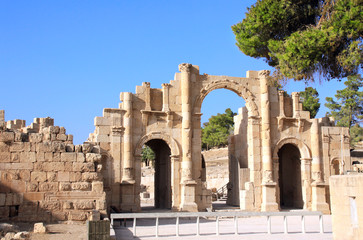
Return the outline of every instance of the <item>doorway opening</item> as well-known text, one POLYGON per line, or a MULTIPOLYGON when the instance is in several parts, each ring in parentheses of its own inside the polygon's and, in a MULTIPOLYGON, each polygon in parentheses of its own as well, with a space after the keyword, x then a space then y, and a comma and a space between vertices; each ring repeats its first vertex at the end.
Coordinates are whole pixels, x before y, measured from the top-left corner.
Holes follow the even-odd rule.
POLYGON ((301 163, 300 158, 301 158, 299 149, 295 145, 291 144, 286 144, 278 151, 279 161, 279 177, 280 199, 280 205, 281 209, 288 208, 299 209, 303 209, 302 187, 301 178, 301 163))
MULTIPOLYGON (((154 160, 149 162, 147 167, 146 161, 143 161, 143 165, 141 171, 141 208, 144 209, 148 208, 165 209, 171 209, 172 202, 171 179, 171 162, 170 158, 171 152, 170 148, 166 142, 160 139, 152 139, 145 143, 143 150, 148 148, 151 149, 154 154, 154 160)), ((143 155, 145 155, 145 151, 143 151, 143 155)))

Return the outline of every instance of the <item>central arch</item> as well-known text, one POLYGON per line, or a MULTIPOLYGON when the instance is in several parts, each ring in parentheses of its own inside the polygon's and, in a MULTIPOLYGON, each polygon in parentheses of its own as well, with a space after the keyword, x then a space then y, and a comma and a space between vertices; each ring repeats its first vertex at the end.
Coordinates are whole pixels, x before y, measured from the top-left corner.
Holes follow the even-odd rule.
POLYGON ((212 81, 206 85, 206 86, 201 89, 199 94, 196 98, 193 106, 193 110, 195 114, 200 113, 203 101, 208 94, 212 91, 218 89, 225 89, 230 90, 234 92, 239 96, 243 98, 246 102, 246 107, 248 110, 249 116, 259 116, 258 108, 256 103, 255 102, 255 97, 250 90, 246 88, 243 84, 236 82, 236 81, 225 78, 226 79, 221 79, 213 81, 212 81))

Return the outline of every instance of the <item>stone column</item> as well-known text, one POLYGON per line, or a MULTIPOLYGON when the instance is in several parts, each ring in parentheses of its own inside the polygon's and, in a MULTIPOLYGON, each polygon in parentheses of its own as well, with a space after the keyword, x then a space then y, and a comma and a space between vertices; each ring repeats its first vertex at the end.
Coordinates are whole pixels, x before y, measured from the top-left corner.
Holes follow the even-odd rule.
POLYGON ((150 92, 150 83, 148 82, 144 82, 143 85, 145 89, 145 111, 151 111, 151 107, 150 92))
POLYGON ((124 122, 123 120, 125 131, 124 130, 123 143, 123 168, 122 183, 127 183, 134 184, 133 165, 132 140, 132 126, 133 117, 132 110, 132 99, 133 95, 129 92, 125 92, 123 96, 123 106, 125 111, 126 111, 124 115, 124 122))
POLYGON ((279 92, 278 90, 279 100, 279 109, 280 111, 279 116, 281 117, 285 117, 284 108, 284 91, 280 90, 279 92))
POLYGON ((299 118, 300 116, 300 112, 299 103, 300 105, 299 98, 299 93, 297 92, 292 92, 293 108, 293 118, 299 118))
POLYGON ((311 210, 316 211, 321 211, 324 213, 329 213, 329 207, 326 201, 326 196, 325 185, 323 175, 322 165, 320 151, 319 125, 318 119, 312 119, 312 123, 310 132, 311 138, 312 165, 312 175, 313 181, 311 185, 311 210))
POLYGON ((301 174, 302 198, 304 202, 303 207, 303 209, 307 209, 306 210, 310 208, 311 200, 311 189, 310 184, 311 186, 311 159, 309 158, 302 158, 300 159, 301 163, 301 174))
POLYGON ((164 83, 162 85, 163 100, 163 104, 162 111, 167 112, 171 111, 170 110, 169 105, 169 90, 170 84, 164 83))
POLYGON ((259 72, 260 83, 261 101, 261 138, 262 160, 263 179, 262 188, 262 200, 261 211, 278 211, 278 206, 276 200, 276 184, 273 180, 273 166, 271 150, 270 121, 270 112, 269 91, 267 82, 267 78, 269 74, 269 71, 265 70, 259 72))
POLYGON ((181 89, 182 111, 182 150, 183 154, 182 161, 182 181, 184 182, 193 181, 192 172, 192 155, 191 151, 192 133, 192 120, 190 92, 191 92, 190 85, 191 77, 191 73, 190 73, 192 66, 191 64, 184 63, 179 65, 179 69, 181 72, 181 89))
POLYGON ((190 64, 184 63, 179 65, 179 69, 181 72, 181 89, 182 111, 182 172, 181 181, 182 185, 181 194, 181 200, 180 211, 198 211, 197 205, 195 199, 195 193, 196 183, 193 179, 193 175, 192 172, 193 168, 192 157, 192 120, 191 85, 191 75, 192 65, 190 64))

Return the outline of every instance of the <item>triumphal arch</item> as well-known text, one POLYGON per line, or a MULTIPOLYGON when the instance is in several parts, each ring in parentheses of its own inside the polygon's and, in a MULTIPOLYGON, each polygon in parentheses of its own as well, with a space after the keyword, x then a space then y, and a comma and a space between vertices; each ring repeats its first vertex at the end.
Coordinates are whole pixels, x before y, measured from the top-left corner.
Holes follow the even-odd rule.
POLYGON ((156 154, 155 169, 155 207, 172 209, 176 211, 203 211, 211 207, 211 191, 207 188, 201 154, 201 106, 204 99, 212 90, 223 88, 233 91, 245 101, 245 107, 240 109, 239 113, 235 118, 235 133, 229 140, 229 159, 230 175, 228 203, 240 206, 242 210, 263 211, 277 211, 283 207, 300 208, 329 212, 329 196, 328 177, 333 174, 338 174, 350 168, 348 128, 333 127, 334 123, 330 118, 310 119, 309 112, 303 111, 297 92, 290 97, 268 85, 269 71, 248 71, 246 77, 213 76, 199 73, 199 66, 184 63, 179 65, 179 71, 169 83, 162 84, 162 88, 151 88, 148 82, 136 87, 136 93, 124 92, 120 94, 121 102, 118 109, 104 108, 103 117, 95 117, 95 131, 90 136, 88 141, 100 146, 103 165, 104 187, 107 197, 107 205, 122 211, 140 211, 140 192, 142 148, 146 145, 151 147, 156 154))

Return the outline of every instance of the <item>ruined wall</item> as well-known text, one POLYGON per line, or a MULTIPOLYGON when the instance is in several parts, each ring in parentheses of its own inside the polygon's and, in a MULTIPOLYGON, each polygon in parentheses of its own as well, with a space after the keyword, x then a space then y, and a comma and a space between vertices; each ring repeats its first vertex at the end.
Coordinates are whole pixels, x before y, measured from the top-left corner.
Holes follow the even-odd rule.
MULTIPOLYGON (((68 220, 83 221, 92 217, 97 219, 99 215, 96 210, 102 214, 106 214, 106 202, 101 173, 102 166, 100 162, 101 158, 99 147, 86 144, 73 146, 73 135, 67 135, 64 127, 53 126, 53 118, 38 118, 28 127, 15 125, 15 129, 4 128, 0 129, 0 220, 34 221, 64 221, 68 220)), ((10 126, 18 121, 12 121, 5 125, 10 126)))
POLYGON ((228 148, 220 148, 218 149, 212 149, 207 151, 203 151, 202 154, 204 156, 206 172, 206 181, 208 189, 212 189, 214 188, 218 189, 222 187, 229 182, 229 178, 228 155, 228 148))

